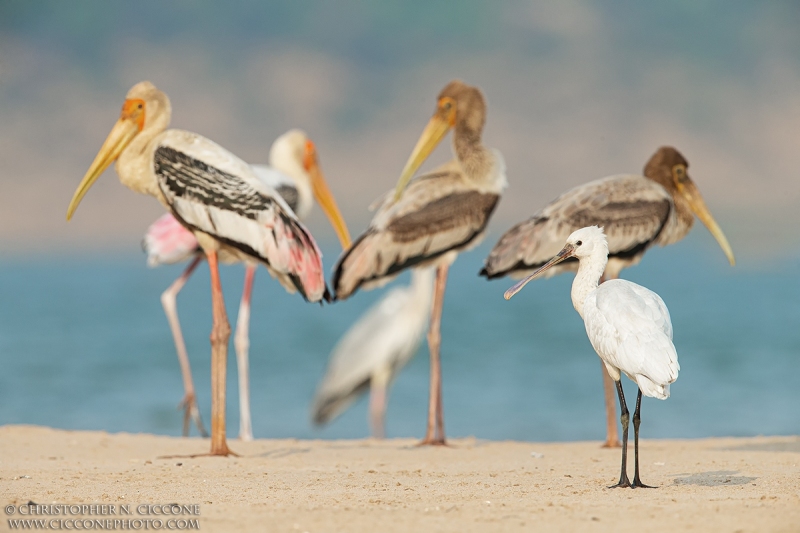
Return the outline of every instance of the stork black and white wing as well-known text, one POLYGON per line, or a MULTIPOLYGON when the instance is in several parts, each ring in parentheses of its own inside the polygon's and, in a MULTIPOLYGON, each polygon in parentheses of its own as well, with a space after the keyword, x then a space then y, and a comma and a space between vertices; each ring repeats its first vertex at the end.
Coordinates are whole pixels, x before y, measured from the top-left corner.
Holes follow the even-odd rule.
POLYGON ((336 266, 333 281, 336 298, 346 298, 361 287, 369 288, 386 283, 406 268, 433 264, 448 252, 457 252, 478 244, 499 199, 499 194, 471 189, 465 183, 461 175, 456 173, 439 172, 434 174, 421 176, 412 181, 400 201, 395 203, 388 197, 377 213, 368 229, 341 258, 336 266))
POLYGON ((318 301, 327 296, 320 251, 313 239, 278 193, 259 180, 248 165, 232 156, 210 160, 203 155, 222 153, 213 142, 186 132, 171 130, 168 134, 181 135, 180 149, 170 143, 170 137, 164 137, 155 149, 153 163, 159 186, 175 217, 188 228, 204 233, 244 254, 265 264, 278 274, 288 276, 295 287, 308 301, 318 301), (186 136, 192 136, 191 143, 186 143, 186 136))

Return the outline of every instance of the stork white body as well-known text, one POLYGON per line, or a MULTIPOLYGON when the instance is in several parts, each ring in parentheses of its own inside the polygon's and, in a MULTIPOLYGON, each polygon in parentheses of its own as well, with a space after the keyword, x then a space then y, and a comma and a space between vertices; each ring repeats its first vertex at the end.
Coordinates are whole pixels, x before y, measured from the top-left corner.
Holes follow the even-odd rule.
POLYGON ((340 415, 369 387, 370 395, 370 420, 373 436, 380 438, 384 437, 384 422, 388 388, 402 369, 416 354, 429 323, 433 293, 434 268, 420 268, 412 270, 412 281, 409 286, 393 288, 366 312, 345 334, 336 345, 330 356, 327 370, 317 389, 312 409, 312 418, 316 424, 325 424, 340 415))
POLYGON ((563 249, 551 260, 505 293, 506 300, 510 298, 532 279, 541 275, 549 268, 571 257, 579 259, 579 266, 571 291, 573 305, 584 321, 589 340, 616 384, 622 414, 623 438, 623 455, 620 481, 615 487, 647 487, 639 481, 638 442, 639 416, 642 394, 663 400, 669 397, 671 385, 678 377, 679 367, 676 350, 672 341, 673 332, 668 309, 659 295, 644 287, 626 280, 617 279, 598 284, 606 267, 608 252, 608 245, 603 231, 595 225, 577 230, 570 235, 563 249), (636 467, 633 484, 628 480, 626 472, 627 439, 629 415, 620 382, 622 372, 637 384, 639 390, 634 418, 636 467))

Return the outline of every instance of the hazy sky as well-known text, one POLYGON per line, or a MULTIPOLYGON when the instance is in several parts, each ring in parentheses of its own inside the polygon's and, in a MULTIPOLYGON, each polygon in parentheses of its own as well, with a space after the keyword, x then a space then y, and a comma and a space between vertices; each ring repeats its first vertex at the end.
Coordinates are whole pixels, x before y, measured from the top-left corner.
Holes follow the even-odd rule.
MULTIPOLYGON (((129 86, 148 78, 172 98, 173 126, 204 134, 250 162, 265 162, 271 140, 290 127, 303 127, 318 144, 322 166, 354 235, 360 233, 370 218, 368 203, 392 186, 435 105, 435 95, 455 76, 482 88, 490 106, 484 141, 505 155, 510 185, 491 226, 490 240, 571 186, 610 174, 637 173, 659 145, 673 144, 690 160, 690 172, 740 257, 771 252, 796 255, 800 204, 800 4, 794 1, 690 0, 663 2, 565 0, 557 2, 402 1, 394 2, 238 2, 151 1, 123 2, 3 0, 0 5, 0 234, 3 255, 35 251, 97 248, 122 250, 135 249, 146 226, 162 211, 157 201, 128 192, 110 169, 84 200, 71 224, 65 221, 66 208, 74 190, 116 119, 129 86)), ((317 209, 308 226, 323 240, 334 236, 317 209)), ((450 157, 449 143, 438 150, 427 167, 450 157)), ((702 226, 691 237, 715 246, 702 226)))

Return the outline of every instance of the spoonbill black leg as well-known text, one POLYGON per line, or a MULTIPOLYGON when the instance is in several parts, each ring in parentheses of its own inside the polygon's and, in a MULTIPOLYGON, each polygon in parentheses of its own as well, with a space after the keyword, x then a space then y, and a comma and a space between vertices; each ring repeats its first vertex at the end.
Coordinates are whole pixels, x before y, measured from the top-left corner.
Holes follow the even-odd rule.
POLYGON ((639 440, 640 412, 640 408, 642 396, 641 390, 639 390, 637 396, 636 406, 633 419, 635 438, 635 472, 632 488, 657 488, 655 487, 646 485, 641 482, 639 476, 639 452, 638 448, 639 440))
POLYGON ((629 416, 629 412, 626 404, 622 387, 621 380, 617 380, 616 385, 620 406, 621 413, 620 420, 622 427, 623 436, 622 443, 622 456, 620 480, 619 483, 608 488, 627 487, 631 487, 631 484, 628 478, 626 469, 627 467, 627 446, 628 438, 629 416))

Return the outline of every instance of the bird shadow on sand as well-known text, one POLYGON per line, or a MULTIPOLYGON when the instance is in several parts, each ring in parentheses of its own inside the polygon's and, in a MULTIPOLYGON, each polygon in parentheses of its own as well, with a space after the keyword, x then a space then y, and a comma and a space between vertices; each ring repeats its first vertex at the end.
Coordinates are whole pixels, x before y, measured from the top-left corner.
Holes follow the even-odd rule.
POLYGON ((252 457, 273 458, 279 458, 297 454, 311 453, 311 448, 281 448, 257 454, 252 455, 252 457))
POLYGON ((775 442, 753 443, 744 444, 736 446, 717 448, 722 451, 754 451, 777 452, 789 452, 800 453, 800 438, 793 440, 788 440, 775 442))
POLYGON ((740 471, 710 471, 691 474, 681 474, 673 480, 673 485, 687 485, 708 486, 743 485, 755 481, 758 477, 740 476, 735 475, 740 471))

